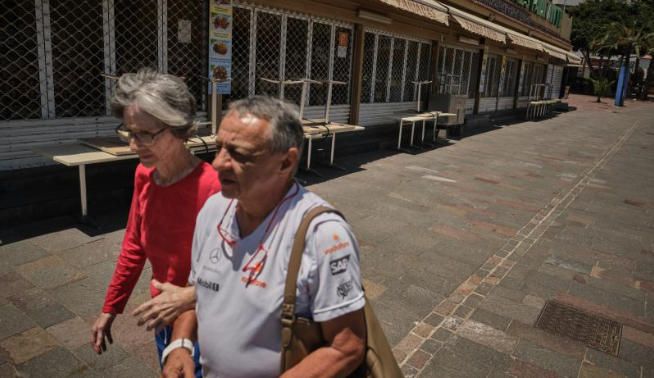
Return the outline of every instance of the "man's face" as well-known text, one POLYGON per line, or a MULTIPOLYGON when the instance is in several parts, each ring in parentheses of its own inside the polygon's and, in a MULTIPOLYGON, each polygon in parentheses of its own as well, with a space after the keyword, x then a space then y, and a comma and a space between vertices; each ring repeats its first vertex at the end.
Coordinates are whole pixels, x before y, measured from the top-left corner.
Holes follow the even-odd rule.
POLYGON ((283 175, 282 169, 287 153, 274 153, 270 151, 270 143, 272 130, 267 120, 260 119, 248 114, 240 116, 235 112, 229 112, 221 123, 216 139, 217 149, 215 158, 212 165, 218 171, 223 195, 227 198, 236 198, 243 202, 254 200, 259 200, 272 189, 279 185, 285 185, 286 176, 283 175))

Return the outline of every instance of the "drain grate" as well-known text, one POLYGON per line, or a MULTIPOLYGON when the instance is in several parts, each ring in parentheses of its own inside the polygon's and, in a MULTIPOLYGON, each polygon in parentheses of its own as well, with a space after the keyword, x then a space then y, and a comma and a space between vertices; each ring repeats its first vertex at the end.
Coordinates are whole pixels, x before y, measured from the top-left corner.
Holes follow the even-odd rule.
POLYGON ((616 356, 618 355, 621 337, 622 325, 617 322, 584 312, 569 305, 554 301, 547 301, 536 322, 536 327, 556 335, 571 338, 581 342, 591 348, 616 356))

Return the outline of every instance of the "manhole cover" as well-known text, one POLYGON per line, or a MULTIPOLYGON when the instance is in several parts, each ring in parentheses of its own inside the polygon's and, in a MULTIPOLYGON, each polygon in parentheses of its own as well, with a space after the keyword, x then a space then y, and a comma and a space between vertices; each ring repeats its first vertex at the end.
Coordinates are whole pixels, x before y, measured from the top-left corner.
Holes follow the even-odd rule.
POLYGON ((584 312, 571 306, 554 301, 547 301, 536 322, 536 327, 556 335, 571 338, 581 342, 591 348, 617 356, 620 344, 622 325, 617 322, 584 312))

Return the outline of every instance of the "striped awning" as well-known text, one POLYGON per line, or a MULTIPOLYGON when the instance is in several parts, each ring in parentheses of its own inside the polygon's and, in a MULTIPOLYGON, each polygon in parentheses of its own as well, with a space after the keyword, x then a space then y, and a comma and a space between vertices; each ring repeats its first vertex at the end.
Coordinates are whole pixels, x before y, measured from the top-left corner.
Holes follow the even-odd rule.
POLYGON ((568 62, 569 64, 576 65, 581 65, 582 61, 582 59, 578 56, 572 52, 567 52, 568 62))
POLYGON ((506 34, 500 30, 491 22, 471 14, 452 7, 448 6, 449 13, 456 23, 460 25, 465 30, 471 33, 502 43, 506 43, 506 34))
POLYGON ((441 23, 445 25, 449 25, 447 10, 444 6, 437 2, 432 0, 423 0, 419 2, 414 0, 378 0, 382 3, 405 11, 441 23))
POLYGON ((543 45, 538 41, 523 35, 519 34, 515 32, 508 32, 507 35, 512 44, 526 48, 538 51, 544 51, 543 45))
POLYGON ((559 59, 565 62, 567 62, 568 56, 565 50, 563 50, 548 44, 547 43, 544 47, 544 51, 549 55, 552 57, 559 59))

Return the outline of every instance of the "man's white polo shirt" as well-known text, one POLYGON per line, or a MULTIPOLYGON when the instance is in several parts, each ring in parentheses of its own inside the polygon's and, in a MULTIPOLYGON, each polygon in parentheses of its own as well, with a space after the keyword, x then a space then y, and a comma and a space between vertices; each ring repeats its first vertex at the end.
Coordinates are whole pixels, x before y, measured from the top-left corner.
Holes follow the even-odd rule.
MULTIPOLYGON (((220 192, 208 199, 198 216, 194 238, 192 267, 189 282, 196 286, 197 300, 198 336, 204 373, 204 377, 275 377, 279 375, 281 334, 280 314, 288 262, 296 231, 305 213, 319 205, 329 206, 325 201, 296 183, 291 188, 280 205, 272 211, 257 229, 241 240, 235 213, 237 201, 224 198, 220 192)), ((365 301, 361 284, 358 245, 349 225, 338 215, 329 213, 320 215, 312 222, 306 237, 306 246, 298 279, 296 313, 323 322, 363 308, 365 301)))

